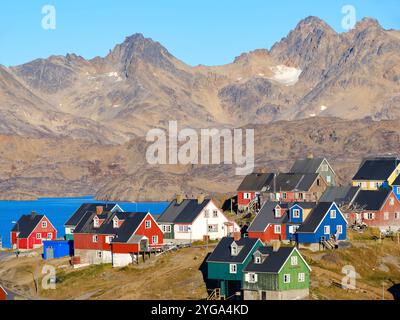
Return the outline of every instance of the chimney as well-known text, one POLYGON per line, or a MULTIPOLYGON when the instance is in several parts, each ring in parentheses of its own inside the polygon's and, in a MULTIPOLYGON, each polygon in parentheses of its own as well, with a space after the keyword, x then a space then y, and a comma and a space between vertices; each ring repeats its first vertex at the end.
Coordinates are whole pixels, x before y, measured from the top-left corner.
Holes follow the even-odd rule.
POLYGON ((281 241, 275 241, 272 243, 273 251, 273 252, 277 252, 280 248, 281 243, 279 242, 281 241))
POLYGON ((102 214, 104 209, 103 206, 97 206, 96 209, 96 214, 98 215, 102 214))
POLYGON ((311 153, 310 153, 307 158, 309 159, 313 159, 314 157, 315 156, 311 153))
POLYGON ((200 195, 199 194, 197 198, 198 204, 202 204, 204 201, 205 200, 205 196, 201 194, 200 195))
POLYGON ((234 241, 239 241, 241 238, 241 233, 239 232, 234 232, 233 235, 234 241))
POLYGON ((177 194, 176 197, 176 202, 179 206, 183 201, 183 195, 181 194, 177 194))

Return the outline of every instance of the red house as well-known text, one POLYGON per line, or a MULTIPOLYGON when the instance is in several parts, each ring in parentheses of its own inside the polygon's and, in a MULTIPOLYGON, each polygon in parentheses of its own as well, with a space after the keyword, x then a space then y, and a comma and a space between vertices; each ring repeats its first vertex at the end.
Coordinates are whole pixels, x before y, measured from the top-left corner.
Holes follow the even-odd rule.
POLYGON ((372 227, 377 227, 383 230, 389 230, 396 231, 400 229, 400 202, 394 193, 389 189, 383 189, 379 190, 360 190, 355 198, 350 204, 350 212, 348 215, 349 224, 365 224, 372 227))
POLYGON ((150 213, 136 212, 137 213, 117 212, 107 212, 95 211, 93 212, 86 212, 74 231, 74 248, 75 256, 80 257, 81 263, 97 264, 106 263, 111 263, 116 267, 125 266, 138 260, 139 254, 144 252, 148 252, 160 249, 163 244, 163 232, 155 220, 150 213))
POLYGON ((264 188, 270 184, 274 177, 274 173, 253 173, 246 176, 240 185, 237 190, 238 196, 238 206, 239 210, 243 210, 247 208, 250 203, 255 199, 256 195, 260 195, 264 188))
POLYGON ((250 238, 254 238, 259 239, 265 243, 268 243, 272 241, 281 241, 286 240, 286 225, 288 218, 287 211, 288 213, 288 204, 275 202, 270 201, 270 202, 265 203, 247 230, 248 236, 250 238))
POLYGON ((23 250, 28 250, 38 248, 42 246, 42 240, 55 240, 57 237, 57 230, 50 221, 45 215, 37 215, 34 211, 29 215, 23 215, 15 224, 12 230, 10 235, 11 241, 13 248, 23 250))
POLYGON ((2 301, 7 300, 8 296, 8 294, 6 290, 0 285, 0 301, 2 301))

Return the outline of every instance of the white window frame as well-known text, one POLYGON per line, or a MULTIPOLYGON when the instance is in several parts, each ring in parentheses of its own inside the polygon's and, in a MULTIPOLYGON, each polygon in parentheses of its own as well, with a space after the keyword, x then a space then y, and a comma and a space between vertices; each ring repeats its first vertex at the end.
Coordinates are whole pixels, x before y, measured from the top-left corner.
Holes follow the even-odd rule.
POLYGON ((145 229, 151 229, 152 225, 152 221, 150 220, 146 220, 145 223, 145 229))
POLYGON ((158 236, 157 235, 153 235, 152 238, 152 243, 154 244, 158 244, 158 236))
POLYGON ((47 221, 42 221, 42 228, 47 228, 48 224, 47 225, 47 221))
POLYGON ((218 231, 218 224, 209 224, 207 228, 208 232, 213 233, 219 232, 218 231))
POLYGON ((328 176, 326 177, 327 183, 331 183, 332 180, 330 175, 326 175, 328 176))
POLYGON ((281 234, 281 225, 274 225, 274 233, 277 234, 281 234))
POLYGON ((36 239, 38 240, 42 239, 42 237, 41 233, 36 233, 36 239))
POLYGON ((400 212, 395 212, 395 218, 396 220, 400 219, 400 212))
POLYGON ((321 167, 321 171, 324 172, 328 172, 329 170, 329 166, 326 164, 322 164, 321 167))
POLYGON ((118 228, 119 226, 119 220, 115 218, 113 220, 113 226, 114 228, 118 228))
POLYGON ((388 212, 384 212, 384 220, 386 221, 390 219, 390 213, 388 212))
POLYGON ((103 252, 101 251, 97 251, 97 258, 102 259, 103 257, 103 252))
POLYGON ((262 260, 260 256, 256 256, 255 259, 255 264, 261 264, 262 262, 262 260))
POLYGON ((397 194, 400 194, 400 187, 397 187, 396 190, 397 190, 397 194))
POLYGON ((275 208, 275 218, 281 218, 282 216, 282 209, 280 208, 275 208))
POLYGON ((229 267, 230 273, 233 274, 237 274, 237 264, 230 264, 229 267))
POLYGON ((94 227, 96 228, 100 227, 100 225, 98 217, 95 217, 94 220, 94 227))
POLYGON ((53 235, 54 234, 50 232, 48 233, 47 234, 47 239, 52 239, 53 235))
POLYGON ((292 256, 291 259, 291 265, 293 266, 297 266, 298 264, 298 257, 296 256, 292 256))
POLYGON ((298 273, 298 282, 301 283, 305 282, 305 273, 298 273))
POLYGON ((251 198, 251 193, 244 193, 243 195, 243 199, 246 200, 252 199, 251 198))
POLYGON ((338 234, 342 234, 343 232, 343 226, 341 225, 337 225, 336 230, 336 231, 338 234))
POLYGON ((283 277, 283 281, 285 284, 289 284, 291 280, 290 274, 284 274, 283 277))
POLYGON ((171 233, 172 231, 171 225, 163 225, 162 228, 163 232, 166 233, 171 233))
POLYGON ((204 216, 205 218, 209 218, 209 211, 211 210, 207 209, 204 211, 204 216))
POLYGON ((98 235, 93 235, 92 240, 93 243, 98 243, 98 235))
POLYGON ((293 209, 293 218, 300 218, 300 209, 293 209))
POLYGON ((330 211, 330 218, 332 219, 336 219, 336 211, 337 210, 333 209, 331 210, 330 211))
POLYGON ((394 206, 395 205, 395 201, 394 197, 390 197, 389 201, 389 205, 392 206, 394 206))
POLYGON ((213 218, 218 218, 218 210, 213 210, 213 218))
POLYGON ((330 226, 324 226, 324 235, 330 235, 330 226))
POLYGON ((257 281, 257 274, 255 273, 248 273, 248 282, 251 283, 256 283, 257 281))

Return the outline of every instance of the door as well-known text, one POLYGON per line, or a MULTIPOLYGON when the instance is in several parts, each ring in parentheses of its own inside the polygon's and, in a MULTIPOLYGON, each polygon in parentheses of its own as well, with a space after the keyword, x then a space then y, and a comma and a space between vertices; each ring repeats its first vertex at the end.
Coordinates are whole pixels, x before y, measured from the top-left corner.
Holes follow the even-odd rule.
POLYGON ((54 258, 54 251, 53 247, 48 247, 46 250, 46 254, 47 260, 55 259, 54 258))
POLYGON ((266 291, 261 291, 261 300, 267 300, 267 295, 266 291))
POLYGON ((140 251, 147 251, 148 249, 148 240, 146 239, 142 239, 140 242, 140 251))

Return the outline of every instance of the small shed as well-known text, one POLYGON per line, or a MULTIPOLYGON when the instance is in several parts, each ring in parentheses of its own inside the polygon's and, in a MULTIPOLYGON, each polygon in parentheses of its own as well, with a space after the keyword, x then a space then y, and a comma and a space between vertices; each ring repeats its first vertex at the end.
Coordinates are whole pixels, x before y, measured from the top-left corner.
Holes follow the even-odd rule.
POLYGON ((44 260, 47 260, 56 259, 64 257, 73 256, 74 254, 74 250, 73 241, 63 240, 55 240, 51 241, 43 241, 43 256, 44 260))

